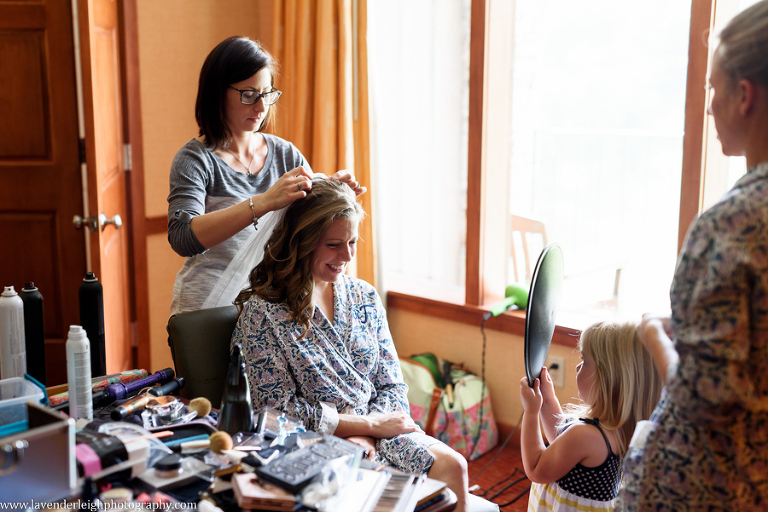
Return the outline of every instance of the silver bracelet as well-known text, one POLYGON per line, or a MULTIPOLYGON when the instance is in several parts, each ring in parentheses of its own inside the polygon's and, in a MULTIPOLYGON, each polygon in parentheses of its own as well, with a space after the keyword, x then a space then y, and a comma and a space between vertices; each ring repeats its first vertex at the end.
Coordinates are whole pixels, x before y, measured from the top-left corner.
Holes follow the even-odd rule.
POLYGON ((259 218, 256 216, 255 211, 252 197, 250 198, 249 199, 249 205, 252 212, 252 223, 255 230, 259 229, 257 225, 259 218))

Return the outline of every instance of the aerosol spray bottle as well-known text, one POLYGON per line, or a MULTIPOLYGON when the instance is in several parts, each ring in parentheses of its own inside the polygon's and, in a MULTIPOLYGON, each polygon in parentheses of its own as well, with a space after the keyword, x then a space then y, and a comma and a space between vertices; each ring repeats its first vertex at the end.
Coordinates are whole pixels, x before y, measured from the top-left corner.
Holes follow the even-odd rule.
POLYGON ((91 344, 91 371, 96 376, 106 375, 106 365, 103 296, 103 289, 101 284, 92 272, 88 272, 79 287, 80 323, 86 332, 91 344))
POLYGON ((85 330, 81 326, 71 325, 69 331, 66 346, 67 373, 69 397, 69 416, 77 421, 82 418, 90 422, 93 418, 91 372, 91 363, 90 344, 85 330))
POLYGON ((5 379, 23 376, 26 372, 26 352, 24 326, 23 302, 12 286, 6 286, 0 297, 0 378, 5 379))
POLYGON ((33 282, 28 282, 21 291, 20 296, 23 302, 27 363, 27 373, 43 384, 46 384, 45 338, 43 310, 43 297, 33 282))

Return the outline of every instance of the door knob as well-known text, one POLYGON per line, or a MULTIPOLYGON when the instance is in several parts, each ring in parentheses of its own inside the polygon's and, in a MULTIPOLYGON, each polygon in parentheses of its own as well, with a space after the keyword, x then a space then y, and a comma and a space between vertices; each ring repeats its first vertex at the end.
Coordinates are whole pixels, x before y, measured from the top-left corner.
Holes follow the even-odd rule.
POLYGON ((73 224, 76 229, 81 229, 85 227, 92 231, 96 231, 98 228, 98 220, 95 216, 85 217, 79 215, 75 215, 73 219, 73 224))
POLYGON ((112 218, 108 218, 103 212, 98 215, 98 221, 102 231, 106 228, 106 226, 111 224, 115 226, 116 229, 119 229, 122 225, 122 220, 120 214, 115 214, 112 218))

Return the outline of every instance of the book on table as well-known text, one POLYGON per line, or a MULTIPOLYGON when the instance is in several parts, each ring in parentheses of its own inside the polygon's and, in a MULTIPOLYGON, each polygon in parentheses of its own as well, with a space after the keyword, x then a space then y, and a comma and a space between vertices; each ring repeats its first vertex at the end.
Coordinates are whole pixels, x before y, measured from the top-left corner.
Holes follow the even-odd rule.
POLYGON ((418 511, 427 508, 434 501, 438 501, 442 497, 448 486, 445 482, 431 478, 425 478, 417 492, 416 506, 414 510, 418 511))
POLYGON ((425 478, 417 493, 418 498, 417 501, 417 507, 441 495, 447 487, 446 483, 439 480, 429 478, 425 478))

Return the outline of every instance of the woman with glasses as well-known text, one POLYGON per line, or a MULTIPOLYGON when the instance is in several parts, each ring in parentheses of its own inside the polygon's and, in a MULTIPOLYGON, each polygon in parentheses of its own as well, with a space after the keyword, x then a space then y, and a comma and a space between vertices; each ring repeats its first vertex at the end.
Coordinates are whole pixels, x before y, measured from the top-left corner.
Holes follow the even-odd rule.
MULTIPOLYGON (((274 117, 273 106, 282 93, 274 87, 276 72, 272 57, 256 42, 244 37, 230 37, 215 47, 206 58, 200 73, 195 111, 200 137, 190 140, 176 155, 171 166, 168 218, 168 239, 174 251, 187 258, 175 281, 171 313, 230 304, 245 282, 233 282, 231 286, 220 282, 225 271, 246 256, 245 246, 256 229, 270 229, 270 213, 281 209, 302 197, 311 189, 312 170, 301 152, 289 142, 265 132, 274 117)), ((347 183, 359 195, 365 191, 349 172, 341 171, 331 177, 347 183)))

